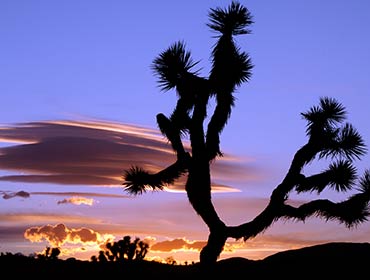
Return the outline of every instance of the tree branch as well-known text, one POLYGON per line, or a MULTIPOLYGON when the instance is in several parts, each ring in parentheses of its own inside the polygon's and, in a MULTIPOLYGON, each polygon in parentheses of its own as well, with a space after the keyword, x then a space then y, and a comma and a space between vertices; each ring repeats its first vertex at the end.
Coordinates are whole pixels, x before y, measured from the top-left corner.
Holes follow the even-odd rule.
POLYGON ((177 161, 173 164, 162 170, 156 173, 152 174, 139 167, 135 166, 131 167, 130 169, 125 171, 124 176, 124 181, 123 185, 125 190, 126 191, 131 194, 141 194, 149 190, 163 190, 164 186, 170 184, 174 183, 174 181, 187 172, 190 156, 187 152, 184 157, 179 157, 177 161))

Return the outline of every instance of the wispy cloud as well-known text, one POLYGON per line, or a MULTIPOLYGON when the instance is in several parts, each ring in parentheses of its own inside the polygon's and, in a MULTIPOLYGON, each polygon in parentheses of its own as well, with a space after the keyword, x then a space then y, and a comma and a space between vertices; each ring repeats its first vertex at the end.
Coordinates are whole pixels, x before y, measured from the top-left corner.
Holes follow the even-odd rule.
POLYGON ((59 196, 71 196, 71 197, 56 201, 58 205, 63 204, 86 205, 91 206, 99 201, 91 197, 114 198, 131 198, 130 196, 124 195, 114 194, 110 194, 87 192, 27 192, 22 190, 17 192, 0 190, 0 194, 1 194, 3 199, 9 199, 18 197, 23 198, 29 198, 36 195, 59 196))
MULTIPOLYGON (((152 172, 156 172, 173 163, 175 157, 168 142, 155 130, 131 125, 100 121, 47 121, 43 122, 32 122, 0 127, 0 142, 13 143, 0 149, 0 168, 12 172, 14 174, 1 176, 0 180, 5 181, 36 183, 75 184, 88 185, 106 185, 121 186, 123 182, 123 171, 134 165, 138 165, 152 172)), ((241 164, 239 159, 226 155, 212 165, 215 180, 254 180, 258 179, 258 173, 253 168, 241 164)), ((235 191, 235 188, 215 182, 214 189, 221 191, 235 191)), ((169 186, 169 190, 183 190, 183 184, 176 184, 169 186)))
POLYGON ((85 216, 81 216, 74 214, 69 215, 63 214, 53 214, 41 212, 36 212, 31 213, 0 213, 0 219, 3 224, 14 226, 16 224, 24 226, 25 225, 45 224, 48 223, 53 224, 62 221, 65 223, 74 224, 83 224, 98 225, 102 223, 100 219, 92 217, 85 216))
POLYGON ((15 197, 28 198, 30 197, 30 194, 29 193, 25 191, 11 192, 0 191, 0 194, 2 194, 3 199, 10 199, 15 197))
POLYGON ((28 194, 33 195, 42 195, 61 196, 77 196, 94 197, 113 198, 130 198, 132 197, 127 195, 113 194, 104 193, 88 192, 31 192, 28 194))
POLYGON ((131 198, 131 197, 127 195, 113 194, 102 193, 86 192, 27 192, 22 190, 17 192, 0 190, 0 194, 3 195, 3 199, 8 199, 16 197, 28 198, 35 195, 59 196, 79 196, 94 197, 115 198, 131 198))

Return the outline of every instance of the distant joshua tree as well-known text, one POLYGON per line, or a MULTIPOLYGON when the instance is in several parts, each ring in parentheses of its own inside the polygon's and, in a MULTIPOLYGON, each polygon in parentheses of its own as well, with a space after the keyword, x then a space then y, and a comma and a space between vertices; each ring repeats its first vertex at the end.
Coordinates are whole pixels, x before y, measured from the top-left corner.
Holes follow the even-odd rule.
POLYGON ((167 264, 172 265, 176 265, 177 263, 177 262, 174 258, 173 256, 170 256, 165 259, 165 260, 167 264))
POLYGON ((193 61, 183 42, 176 42, 154 59, 152 67, 159 79, 159 84, 164 92, 175 88, 178 98, 177 105, 169 118, 162 114, 157 114, 157 122, 160 130, 169 141, 177 157, 175 162, 160 172, 152 174, 135 165, 124 172, 124 190, 131 194, 141 194, 149 190, 162 190, 165 185, 171 184, 182 175, 188 175, 185 188, 190 202, 196 212, 208 226, 210 232, 207 245, 200 252, 200 263, 211 264, 216 262, 228 238, 248 240, 263 232, 279 219, 290 219, 302 221, 312 216, 317 216, 327 220, 337 220, 349 228, 367 220, 370 214, 369 208, 370 192, 370 170, 365 171, 362 177, 357 176, 353 161, 366 154, 366 147, 361 136, 352 125, 344 122, 346 115, 345 108, 333 98, 322 97, 318 105, 301 114, 307 122, 307 133, 308 141, 295 154, 285 177, 273 191, 268 204, 264 210, 251 221, 235 226, 227 226, 218 216, 211 199, 211 185, 210 166, 222 153, 220 147, 220 135, 230 116, 234 101, 233 93, 243 83, 249 81, 253 67, 250 57, 237 46, 234 40, 234 36, 251 33, 248 28, 253 22, 249 10, 236 2, 232 2, 226 9, 218 8, 210 9, 208 27, 217 34, 217 41, 212 50, 212 66, 208 78, 200 77, 198 71, 192 69, 199 63, 193 61), (356 184, 358 193, 341 202, 335 202, 325 199, 313 200, 296 207, 289 204, 288 200, 290 193, 316 192, 320 194, 326 187, 342 192, 354 189, 356 184), (315 158, 331 160, 327 170, 320 173, 307 176, 303 174, 303 168, 311 163, 315 158), (208 105, 212 97, 215 101, 215 108, 205 129, 208 105), (185 135, 189 136, 191 147, 190 151, 185 150, 182 140, 185 135))
POLYGON ((56 247, 50 248, 52 247, 46 247, 44 251, 41 254, 37 254, 37 259, 46 260, 57 260, 61 252, 60 248, 56 247))
POLYGON ((130 261, 135 260, 139 261, 144 259, 149 249, 149 244, 143 241, 139 238, 135 238, 132 242, 130 236, 124 236, 121 240, 113 242, 107 242, 106 245, 107 251, 100 251, 97 259, 101 262, 110 261, 121 261, 128 260, 130 261))

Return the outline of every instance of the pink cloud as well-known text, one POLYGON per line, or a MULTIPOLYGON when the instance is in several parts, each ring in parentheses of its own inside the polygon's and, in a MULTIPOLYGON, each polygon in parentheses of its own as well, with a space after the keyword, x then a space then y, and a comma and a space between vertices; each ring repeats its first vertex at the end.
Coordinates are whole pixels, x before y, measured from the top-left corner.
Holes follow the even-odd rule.
MULTIPOLYGON (((168 142, 155 130, 136 126, 98 121, 82 122, 68 121, 50 122, 33 122, 4 127, 0 128, 0 141, 15 144, 0 148, 0 169, 11 171, 13 174, 1 176, 0 180, 5 181, 36 183, 74 184, 89 185, 113 185, 120 186, 123 182, 123 171, 134 165, 140 166, 152 172, 156 172, 171 164, 175 161, 175 156, 168 142)), ((242 165, 239 160, 226 155, 212 165, 215 179, 254 180, 259 176, 251 164, 248 168, 242 165)), ((235 191, 235 188, 214 182, 214 189, 222 191, 235 191)), ((171 190, 183 190, 183 183, 169 186, 171 190)))

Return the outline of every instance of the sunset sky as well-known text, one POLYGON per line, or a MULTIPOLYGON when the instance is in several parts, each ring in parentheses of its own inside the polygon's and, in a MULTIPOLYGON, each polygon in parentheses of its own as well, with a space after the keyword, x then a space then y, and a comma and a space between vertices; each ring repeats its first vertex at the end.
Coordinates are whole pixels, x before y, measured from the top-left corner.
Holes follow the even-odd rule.
MULTIPOLYGON (((74 257, 85 260, 98 253, 107 240, 118 240, 127 235, 147 241, 150 245, 149 258, 164 259, 171 256, 179 262, 198 261, 200 251, 208 237, 208 229, 189 204, 182 180, 160 192, 149 193, 139 196, 129 196, 122 188, 122 171, 136 164, 155 172, 174 162, 175 157, 166 139, 160 134, 156 124, 156 113, 170 114, 176 102, 175 92, 161 92, 150 66, 154 58, 174 42, 184 41, 194 60, 199 60, 200 75, 207 76, 210 68, 211 49, 216 40, 207 25, 209 8, 227 7, 232 1, 191 0, 187 1, 119 1, 71 0, 59 1, 37 0, 1 0, 0 8, 0 251, 27 254, 41 251, 47 246, 63 248, 60 258, 74 257)), ((213 199, 217 211, 226 224, 235 225, 251 220, 267 205, 271 193, 284 177, 294 154, 308 140, 305 133, 306 125, 300 114, 318 103, 322 96, 333 97, 347 108, 349 122, 360 132, 366 144, 370 144, 370 32, 370 2, 365 0, 343 1, 252 0, 239 2, 249 9, 253 17, 252 34, 236 37, 237 44, 251 56, 254 66, 251 81, 237 89, 235 107, 221 138, 221 148, 225 155, 212 165, 213 199)), ((246 242, 229 239, 221 258, 237 256, 252 259, 261 259, 278 251, 335 241, 370 242, 370 221, 350 230, 340 223, 310 218, 306 222, 278 221, 265 232, 246 242)), ((370 165, 370 158, 368 154, 355 163, 360 176, 370 165)), ((328 190, 319 197, 340 201, 353 193, 338 194, 328 190)), ((316 161, 304 172, 308 173, 325 169, 329 163, 316 161)), ((298 203, 318 196, 314 194, 303 196, 292 194, 291 200, 298 203)))

